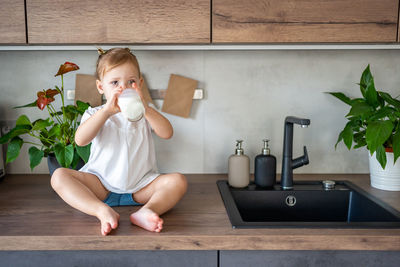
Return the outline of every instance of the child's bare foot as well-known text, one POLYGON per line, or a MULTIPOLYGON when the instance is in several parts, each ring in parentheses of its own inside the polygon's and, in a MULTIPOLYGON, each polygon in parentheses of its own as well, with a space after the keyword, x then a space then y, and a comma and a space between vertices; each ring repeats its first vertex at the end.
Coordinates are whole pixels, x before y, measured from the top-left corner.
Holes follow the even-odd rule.
POLYGON ((163 221, 156 213, 149 209, 144 207, 143 207, 136 212, 130 215, 130 219, 132 223, 141 227, 149 231, 160 232, 162 229, 163 225, 163 221))
POLYGON ((107 206, 99 212, 99 215, 97 216, 101 223, 101 231, 102 235, 106 235, 110 233, 112 229, 116 229, 118 227, 118 223, 120 216, 117 212, 114 211, 111 207, 107 206))

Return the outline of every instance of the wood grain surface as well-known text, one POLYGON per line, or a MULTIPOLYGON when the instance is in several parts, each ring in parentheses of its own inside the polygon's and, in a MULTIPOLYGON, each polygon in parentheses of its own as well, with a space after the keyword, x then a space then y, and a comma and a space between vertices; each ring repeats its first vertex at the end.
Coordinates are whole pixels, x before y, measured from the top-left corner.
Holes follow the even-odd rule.
MULTIPOLYGON (((186 176, 189 182, 188 192, 177 206, 163 216, 165 229, 160 233, 151 233, 131 224, 128 217, 138 207, 118 207, 114 209, 121 214, 120 226, 107 237, 101 236, 99 223, 97 219, 73 209, 63 202, 49 185, 50 175, 7 175, 0 185, 0 230, 0 250, 400 250, 400 229, 314 229, 310 228, 264 229, 232 229, 215 181, 228 178, 223 174, 193 174, 186 176)), ((370 188, 368 175, 315 175, 296 175, 294 180, 319 180, 324 179, 349 180, 400 211, 400 192, 391 192, 370 188)))
POLYGON ((212 43, 228 43, 232 42, 239 43, 282 42, 396 42, 397 34, 398 0, 354 0, 350 1, 336 0, 327 1, 315 0, 304 1, 290 0, 214 0, 212 4, 212 43))
POLYGON ((26 44, 25 21, 25 15, 24 0, 2 0, 0 4, 0 44, 26 44))
POLYGON ((155 0, 121 1, 91 0, 85 1, 73 0, 69 1, 57 0, 27 0, 28 39, 29 43, 38 44, 62 43, 75 44, 138 43, 210 43, 210 0, 181 0, 163 1, 155 0))

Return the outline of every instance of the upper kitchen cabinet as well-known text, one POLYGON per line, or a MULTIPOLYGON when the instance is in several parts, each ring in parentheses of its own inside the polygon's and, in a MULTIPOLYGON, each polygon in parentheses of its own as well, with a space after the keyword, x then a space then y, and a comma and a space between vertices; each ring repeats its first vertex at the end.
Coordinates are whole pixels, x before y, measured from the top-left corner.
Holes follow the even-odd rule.
POLYGON ((159 43, 163 44, 170 43, 210 43, 210 0, 132 0, 118 1, 96 0, 81 1, 77 0, 26 0, 27 10, 28 42, 34 44, 81 44, 144 43, 159 43))
POLYGON ((25 21, 25 13, 24 0, 2 0, 0 6, 0 44, 26 44, 25 21))
POLYGON ((327 1, 321 0, 212 0, 212 43, 261 43, 320 42, 396 42, 398 26, 398 8, 399 0, 331 0, 327 1))
MULTIPOLYGON (((398 28, 397 41, 400 42, 400 23, 398 23, 398 28)), ((399 9, 399 19, 400 17, 400 7, 399 9)))

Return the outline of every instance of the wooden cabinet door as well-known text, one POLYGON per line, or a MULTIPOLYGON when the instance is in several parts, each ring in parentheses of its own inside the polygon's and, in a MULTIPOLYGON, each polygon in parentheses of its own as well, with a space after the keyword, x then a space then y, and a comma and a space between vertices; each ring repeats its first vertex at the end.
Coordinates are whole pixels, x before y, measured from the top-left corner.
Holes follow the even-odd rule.
MULTIPOLYGON (((397 37, 397 41, 400 42, 400 24, 398 21, 398 28, 397 37)), ((400 7, 399 9, 399 14, 398 15, 400 19, 400 7)))
POLYGON ((25 20, 25 9, 24 0, 1 0, 0 5, 0 44, 19 44, 26 43, 25 20))
POLYGON ((266 0, 213 0, 212 15, 212 43, 252 43, 285 42, 397 42, 398 0, 266 0))
POLYGON ((26 0, 27 6, 28 42, 36 44, 63 43, 76 44, 144 43, 210 43, 210 0, 127 0, 123 1, 89 0, 85 1, 75 0, 26 0))

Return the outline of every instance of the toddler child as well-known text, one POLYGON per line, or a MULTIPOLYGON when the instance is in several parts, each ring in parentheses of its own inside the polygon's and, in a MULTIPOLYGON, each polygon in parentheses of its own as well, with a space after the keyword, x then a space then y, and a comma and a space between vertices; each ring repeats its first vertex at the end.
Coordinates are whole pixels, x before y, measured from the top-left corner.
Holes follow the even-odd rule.
POLYGON ((77 145, 82 146, 92 143, 90 156, 86 165, 78 171, 65 168, 60 168, 56 170, 51 178, 51 185, 61 198, 71 206, 87 214, 97 217, 101 221, 101 234, 106 235, 118 227, 119 214, 111 208, 112 206, 129 205, 144 205, 137 211, 130 215, 130 222, 150 231, 161 232, 163 225, 163 221, 159 216, 173 207, 185 194, 187 187, 186 179, 181 173, 159 174, 157 170, 154 146, 151 131, 161 138, 168 139, 172 137, 173 129, 168 120, 144 101, 141 89, 143 84, 138 61, 128 48, 114 48, 105 52, 101 50, 97 61, 96 74, 97 78, 96 85, 100 94, 104 94, 107 101, 104 105, 88 109, 82 117, 80 125, 75 133, 75 141, 77 145), (141 98, 145 108, 144 116, 136 122, 129 121, 122 115, 118 102, 118 96, 127 88, 135 89, 141 98))

